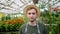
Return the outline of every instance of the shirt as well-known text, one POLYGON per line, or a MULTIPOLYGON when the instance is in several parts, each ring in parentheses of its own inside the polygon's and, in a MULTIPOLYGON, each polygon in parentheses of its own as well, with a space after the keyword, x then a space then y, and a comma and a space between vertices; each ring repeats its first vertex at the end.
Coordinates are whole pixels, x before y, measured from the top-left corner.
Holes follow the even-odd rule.
MULTIPOLYGON (((28 25, 27 29, 27 33, 25 33, 26 26, 27 22, 26 24, 22 25, 19 30, 19 34, 37 34, 38 32, 37 26, 34 26, 28 25)), ((39 27, 39 32, 40 30, 41 34, 48 34, 48 32, 44 24, 38 23, 39 27)))

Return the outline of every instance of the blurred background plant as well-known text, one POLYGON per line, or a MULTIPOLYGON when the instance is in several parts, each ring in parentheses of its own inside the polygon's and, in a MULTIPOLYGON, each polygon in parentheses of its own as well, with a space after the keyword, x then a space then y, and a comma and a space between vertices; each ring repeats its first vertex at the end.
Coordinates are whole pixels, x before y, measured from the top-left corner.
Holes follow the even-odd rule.
POLYGON ((3 17, 2 17, 0 21, 0 32, 12 31, 18 31, 20 27, 24 22, 23 18, 21 17, 17 18, 19 17, 17 17, 10 19, 12 18, 8 15, 3 17))
POLYGON ((46 3, 45 1, 41 0, 42 3, 39 3, 39 4, 38 3, 34 5, 37 5, 40 8, 40 11, 41 11, 40 19, 39 19, 41 23, 44 23, 47 27, 49 34, 60 34, 60 9, 59 6, 56 6, 56 4, 60 2, 60 0, 57 1, 57 0, 48 0, 46 3), (51 1, 53 1, 51 2, 51 1), (53 2, 53 3, 52 3, 53 2), (55 6, 55 7, 54 7, 55 6))
MULTIPOLYGON (((42 23, 44 23, 47 27, 49 34, 60 34, 60 0, 17 0, 17 1, 16 0, 13 0, 13 1, 12 0, 7 0, 8 1, 4 0, 4 2, 1 0, 1 3, 0 4, 1 6, 0 6, 1 7, 0 10, 2 10, 2 9, 4 10, 5 9, 5 10, 12 10, 12 11, 6 12, 6 11, 1 11, 1 12, 5 12, 4 15, 0 13, 0 30, 2 32, 5 34, 4 32, 7 32, 6 34, 10 33, 6 31, 17 31, 22 24, 26 23, 28 20, 24 15, 23 13, 20 13, 20 12, 23 12, 21 11, 22 10, 21 8, 23 8, 25 5, 29 4, 30 2, 33 1, 33 2, 36 6, 40 8, 41 14, 39 20, 42 23), (23 5, 19 4, 22 3, 23 5), (5 15, 8 14, 6 17, 5 15), (16 2, 18 2, 17 4, 16 2), (57 6, 59 4, 59 6, 57 6), (1 16, 3 17, 1 18, 1 16), (30 1, 28 2, 28 1, 30 1), (14 5, 12 6, 12 5, 14 5), (15 6, 15 5, 17 5, 15 6), (20 5, 22 5, 20 6, 20 5), (12 12, 10 13, 10 12, 12 12), (7 13, 5 14, 5 13, 7 13), (17 16, 19 16, 17 17, 17 16), (3 31, 5 31, 3 32, 3 31), (6 1, 6 2, 5 1, 6 1), (16 1, 16 2, 15 1, 16 1), (19 2, 18 1, 19 1, 19 2), (4 3, 5 2, 5 3, 4 3), (13 8, 13 9, 12 9, 13 8), (21 15, 21 16, 20 15, 21 15), (19 17, 20 16, 20 17, 19 17)), ((14 32, 14 33, 11 32, 10 34, 19 34, 17 32, 16 33, 14 32)), ((2 33, 0 33, 0 34, 2 34, 2 33)))

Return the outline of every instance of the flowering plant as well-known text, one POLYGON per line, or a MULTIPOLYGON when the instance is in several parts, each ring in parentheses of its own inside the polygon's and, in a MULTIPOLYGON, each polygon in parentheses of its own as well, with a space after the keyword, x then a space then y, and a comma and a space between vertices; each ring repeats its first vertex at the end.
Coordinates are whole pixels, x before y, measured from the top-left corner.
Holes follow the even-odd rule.
MULTIPOLYGON (((20 27, 24 22, 22 18, 14 18, 10 20, 4 19, 6 20, 1 20, 0 23, 0 31, 4 31, 2 32, 9 31, 15 31, 19 30, 20 27)), ((3 18, 2 17, 2 19, 3 19, 3 18)), ((9 19, 10 19, 10 18, 9 17, 9 19)))

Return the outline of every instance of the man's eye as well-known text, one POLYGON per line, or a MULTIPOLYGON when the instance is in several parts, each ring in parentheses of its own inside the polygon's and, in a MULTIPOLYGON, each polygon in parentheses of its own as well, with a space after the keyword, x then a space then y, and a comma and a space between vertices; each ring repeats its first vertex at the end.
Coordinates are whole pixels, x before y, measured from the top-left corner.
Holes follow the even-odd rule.
POLYGON ((31 13, 34 15, 36 13, 31 13))
POLYGON ((30 15, 32 13, 27 13, 30 15))

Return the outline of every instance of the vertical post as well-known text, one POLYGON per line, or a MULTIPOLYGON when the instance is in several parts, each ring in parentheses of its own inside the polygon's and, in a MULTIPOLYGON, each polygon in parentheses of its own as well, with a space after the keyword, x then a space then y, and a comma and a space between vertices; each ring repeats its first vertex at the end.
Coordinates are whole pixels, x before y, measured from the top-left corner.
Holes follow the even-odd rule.
POLYGON ((38 3, 38 0, 33 0, 33 3, 36 4, 38 3))

